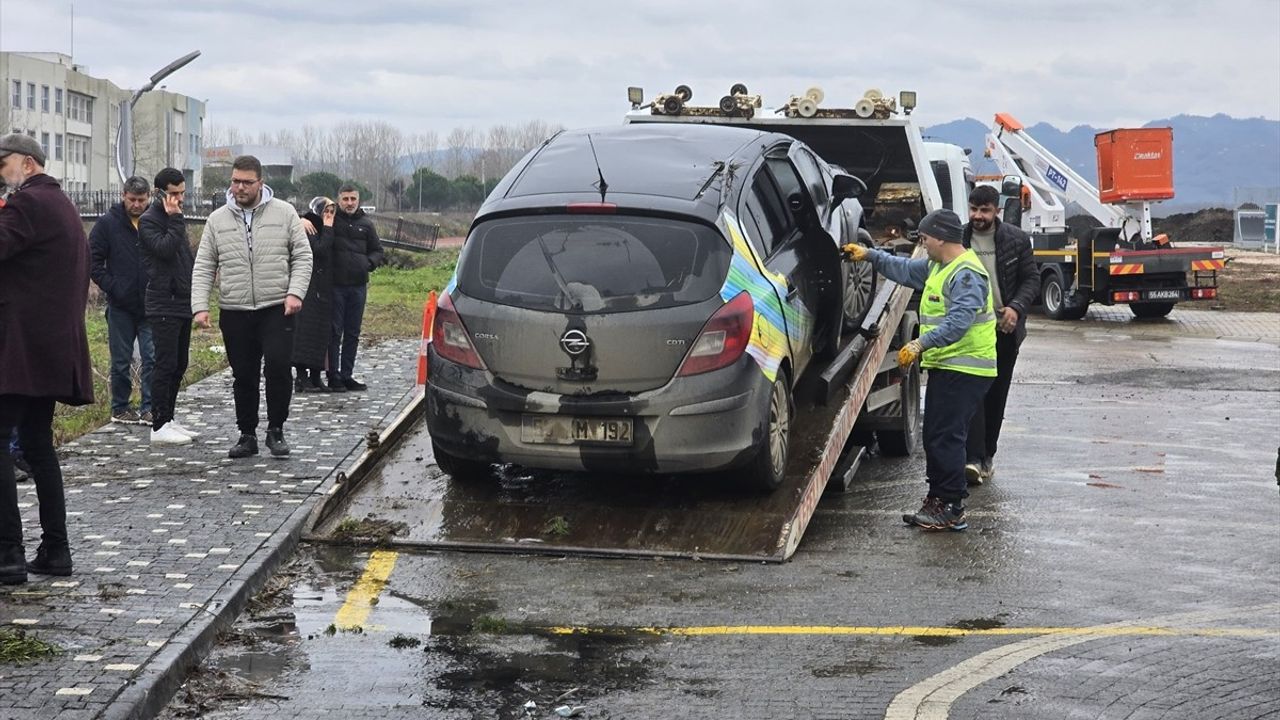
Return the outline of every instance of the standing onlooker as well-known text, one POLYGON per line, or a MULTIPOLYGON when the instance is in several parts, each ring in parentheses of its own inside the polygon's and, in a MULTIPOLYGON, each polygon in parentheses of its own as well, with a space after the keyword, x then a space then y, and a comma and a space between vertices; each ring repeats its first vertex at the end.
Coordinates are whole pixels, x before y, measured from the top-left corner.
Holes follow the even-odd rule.
POLYGON ((152 421, 153 342, 150 326, 146 319, 144 297, 147 285, 147 275, 139 238, 139 222, 150 198, 149 185, 144 178, 135 176, 127 179, 123 186, 121 203, 113 205, 95 224, 89 236, 91 277, 108 299, 106 313, 110 358, 111 418, 113 422, 150 425, 152 421), (136 341, 141 357, 140 408, 136 411, 129 406, 132 387, 132 360, 136 341))
POLYGON ((155 349, 155 371, 153 383, 153 416, 151 438, 153 444, 177 445, 190 443, 198 434, 184 427, 175 420, 176 399, 188 364, 191 329, 191 279, 194 260, 187 234, 182 208, 186 189, 185 179, 181 171, 170 167, 159 171, 154 180, 157 197, 141 218, 139 233, 149 280, 145 298, 146 314, 151 325, 155 349))
POLYGON ((986 271, 972 250, 963 248, 963 227, 956 213, 944 209, 931 212, 919 222, 920 239, 928 258, 907 259, 854 243, 842 248, 853 261, 870 261, 879 273, 892 281, 923 291, 920 303, 920 337, 905 344, 899 351, 898 364, 905 368, 920 357, 922 368, 929 370, 923 427, 928 493, 919 511, 903 515, 904 522, 931 530, 943 529, 962 530, 967 527, 963 499, 968 495, 964 471, 967 426, 996 374, 995 338, 996 324, 986 271))
POLYGON ((259 384, 265 362, 265 389, 268 419, 266 443, 273 456, 284 457, 291 451, 283 435, 283 424, 287 420, 292 388, 291 360, 294 316, 302 307, 312 269, 311 249, 296 211, 289 203, 273 198, 272 190, 262 182, 262 165, 254 156, 240 156, 234 160, 226 204, 209 215, 195 259, 191 306, 196 324, 209 328, 209 294, 216 274, 220 279, 220 325, 233 375, 234 400, 240 437, 227 454, 234 459, 258 454, 256 431, 259 421, 259 384))
POLYGON ((328 379, 330 389, 336 391, 360 391, 368 389, 366 385, 353 379, 354 368, 366 299, 370 272, 386 262, 383 250, 372 221, 360 207, 359 193, 354 185, 346 184, 339 188, 338 203, 339 207, 334 227, 333 282, 333 322, 329 353, 328 379))
POLYGON ((66 576, 72 573, 62 475, 54 444, 53 419, 55 402, 81 406, 93 402, 93 389, 85 320, 89 275, 88 243, 79 213, 53 178, 44 173, 45 152, 34 139, 21 133, 0 137, 0 177, 14 191, 0 211, 0 405, 0 438, 8 439, 15 427, 35 482, 42 536, 34 561, 25 561, 21 515, 18 504, 12 455, 0 452, 0 584, 25 583, 28 572, 66 576))
POLYGON ((302 310, 296 316, 292 358, 296 371, 295 392, 321 392, 329 390, 321 380, 327 357, 332 326, 332 293, 331 264, 333 240, 333 227, 337 205, 328 197, 316 197, 311 200, 308 212, 303 217, 312 253, 312 272, 302 310))
POLYGON ((996 214, 999 195, 991 186, 978 186, 969 195, 969 223, 965 228, 964 245, 972 248, 982 263, 990 280, 998 331, 996 337, 997 375, 985 396, 983 404, 973 416, 968 433, 966 475, 969 484, 980 485, 994 475, 994 462, 1012 376, 1020 347, 1026 335, 1026 317, 1040 290, 1040 277, 1034 262, 1031 240, 1020 228, 998 220, 996 214))

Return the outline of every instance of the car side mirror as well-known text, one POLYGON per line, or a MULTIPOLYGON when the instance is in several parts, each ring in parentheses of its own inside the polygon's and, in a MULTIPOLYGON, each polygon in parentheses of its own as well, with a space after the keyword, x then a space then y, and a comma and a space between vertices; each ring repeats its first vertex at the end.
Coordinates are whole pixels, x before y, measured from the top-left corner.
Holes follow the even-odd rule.
POLYGON ((1001 195, 1012 197, 1020 197, 1022 185, 1022 179, 1015 175, 1006 175, 1003 179, 1001 189, 1001 195))
POLYGON ((846 174, 835 174, 833 179, 832 190, 832 196, 835 204, 837 205, 847 199, 856 198, 866 192, 867 188, 864 182, 854 176, 846 174))

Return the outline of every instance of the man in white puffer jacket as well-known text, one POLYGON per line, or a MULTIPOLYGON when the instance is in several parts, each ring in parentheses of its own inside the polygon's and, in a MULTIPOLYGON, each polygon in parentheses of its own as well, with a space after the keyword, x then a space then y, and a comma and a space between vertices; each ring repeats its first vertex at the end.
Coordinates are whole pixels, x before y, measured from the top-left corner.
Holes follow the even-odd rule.
POLYGON ((313 255, 300 219, 291 204, 273 198, 272 190, 262 182, 262 165, 254 156, 240 156, 234 160, 227 204, 209 215, 194 263, 191 300, 195 324, 209 328, 209 298, 215 276, 219 276, 219 324, 232 370, 235 408, 240 437, 228 453, 231 458, 245 458, 258 453, 256 430, 259 420, 259 383, 265 361, 265 389, 268 419, 266 443, 273 457, 285 457, 291 451, 283 435, 283 424, 287 419, 293 384, 291 360, 294 316, 301 309, 311 275, 313 255))

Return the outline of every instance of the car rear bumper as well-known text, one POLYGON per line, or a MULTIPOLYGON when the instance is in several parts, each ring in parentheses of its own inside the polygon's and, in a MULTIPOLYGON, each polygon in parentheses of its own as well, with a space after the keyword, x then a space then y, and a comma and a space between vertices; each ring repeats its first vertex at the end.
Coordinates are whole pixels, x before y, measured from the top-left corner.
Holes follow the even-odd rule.
POLYGON ((674 379, 663 387, 641 393, 583 398, 524 390, 495 382, 488 372, 465 368, 430 353, 430 382, 427 387, 426 419, 433 442, 449 453, 476 461, 510 463, 541 469, 627 473, 670 473, 709 472, 731 468, 749 461, 762 445, 766 432, 770 382, 747 355, 732 366, 700 375, 674 379), (542 414, 589 418, 633 419, 633 442, 628 446, 587 443, 567 446, 524 441, 522 434, 524 416, 542 414))

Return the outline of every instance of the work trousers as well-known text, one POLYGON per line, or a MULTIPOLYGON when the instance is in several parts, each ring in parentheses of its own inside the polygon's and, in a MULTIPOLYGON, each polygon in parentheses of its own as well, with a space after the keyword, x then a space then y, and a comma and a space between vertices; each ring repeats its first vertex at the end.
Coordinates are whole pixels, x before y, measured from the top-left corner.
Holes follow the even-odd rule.
MULTIPOLYGON (((53 546, 67 545, 66 513, 62 474, 54 446, 52 426, 55 402, 52 398, 37 398, 13 395, 0 395, 0 438, 8 439, 16 427, 25 459, 31 467, 38 500, 42 543, 53 546)), ((23 542, 21 514, 19 509, 13 456, 8 452, 0 452, 0 546, 21 546, 23 542)))
POLYGON ((332 330, 329 349, 328 373, 338 373, 343 380, 352 380, 367 295, 367 285, 357 285, 355 286, 334 286, 333 291, 333 313, 332 330))
POLYGON ((964 469, 966 457, 966 440, 970 422, 994 378, 931 367, 928 372, 923 429, 923 441, 926 457, 926 469, 930 497, 935 497, 947 502, 957 502, 968 496, 964 469))
POLYGON ((155 368, 152 391, 153 403, 153 429, 158 430, 174 418, 177 398, 183 377, 188 366, 192 322, 191 318, 166 317, 151 317, 152 337, 155 348, 155 368))
POLYGON ((255 434, 259 421, 260 381, 265 373, 268 428, 281 428, 288 417, 293 385, 291 360, 292 352, 294 316, 285 316, 283 305, 278 305, 251 311, 222 310, 219 321, 233 375, 233 388, 237 426, 242 434, 255 434))
POLYGON ((997 353, 997 375, 987 392, 981 406, 970 423, 967 445, 967 462, 978 464, 995 456, 1005 413, 1005 408, 1013 374, 1019 351, 1016 335, 1009 333, 997 333, 996 349, 997 353))
POLYGON ((129 410, 132 390, 132 365, 135 340, 138 346, 141 362, 140 385, 140 412, 144 413, 152 410, 152 391, 154 360, 153 340, 150 325, 144 317, 119 308, 108 306, 106 312, 110 360, 110 371, 109 375, 112 415, 129 410))

